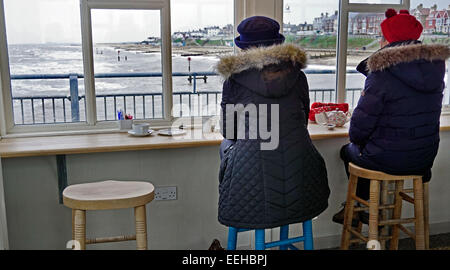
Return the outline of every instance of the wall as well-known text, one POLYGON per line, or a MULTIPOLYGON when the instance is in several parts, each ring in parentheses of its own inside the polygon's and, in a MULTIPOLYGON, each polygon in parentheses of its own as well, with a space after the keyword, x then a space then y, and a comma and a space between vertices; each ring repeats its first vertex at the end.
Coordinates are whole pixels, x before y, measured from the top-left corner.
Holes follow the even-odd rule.
MULTIPOLYGON (((149 249, 207 249, 215 237, 225 246, 227 232, 226 228, 217 222, 218 184, 217 176, 219 167, 218 146, 206 147, 78 155, 67 155, 68 182, 72 184, 111 179, 151 181, 155 186, 177 185, 178 189, 178 199, 174 201, 152 201, 147 208, 149 249)), ((64 249, 66 242, 71 238, 71 210, 58 203, 58 195, 56 161, 54 156, 40 157, 2 159, 10 249, 64 249)), ((341 226, 331 221, 332 215, 340 209, 340 205, 345 199, 347 184, 345 173, 338 155, 340 147, 347 142, 346 138, 314 141, 326 161, 330 187, 332 192, 329 201, 329 208, 313 221, 313 225, 316 248, 339 247, 341 226)), ((450 203, 450 163, 450 132, 442 132, 440 149, 433 171, 433 178, 430 188, 430 221, 432 234, 450 232, 450 211, 446 208, 450 203)), ((134 233, 133 213, 131 209, 122 210, 87 212, 87 237, 100 237, 134 233)), ((90 245, 87 249, 134 249, 135 242, 90 245)), ((238 248, 250 248, 253 236, 249 231, 239 235, 238 248)), ((291 231, 293 235, 301 230, 301 225, 291 225, 291 231)), ((411 207, 405 207, 406 216, 412 214, 411 207)), ((271 231, 276 240, 278 229, 271 231)), ((272 233, 267 230, 268 239, 272 233)))

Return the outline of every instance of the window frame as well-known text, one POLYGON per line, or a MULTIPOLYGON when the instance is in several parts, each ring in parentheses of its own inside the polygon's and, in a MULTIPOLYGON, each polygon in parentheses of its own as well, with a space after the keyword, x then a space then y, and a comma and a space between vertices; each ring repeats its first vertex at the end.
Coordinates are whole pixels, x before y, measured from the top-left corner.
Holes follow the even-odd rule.
MULTIPOLYGON (((0 0, 0 112, 0 136, 34 136, 40 134, 76 134, 106 132, 119 132, 116 121, 97 121, 97 117, 93 60, 91 9, 127 9, 160 10, 161 18, 161 38, 163 106, 163 119, 154 119, 134 120, 138 122, 147 122, 156 128, 169 126, 180 118, 172 116, 173 102, 172 67, 171 16, 171 0, 136 0, 131 2, 126 0, 80 0, 81 31, 86 103, 86 122, 24 125, 14 125, 9 62, 7 43, 5 17, 3 0, 0 0)), ((404 0, 399 4, 350 3, 350 0, 339 0, 338 15, 338 25, 336 50, 337 54, 336 73, 336 102, 346 102, 346 71, 347 59, 346 54, 348 37, 349 13, 353 12, 376 13, 384 13, 388 8, 403 9, 410 9, 410 0, 404 0)), ((283 16, 284 0, 234 0, 234 36, 237 37, 237 26, 244 18, 258 14, 272 17, 283 26, 283 16)), ((443 113, 449 113, 450 105, 443 105, 443 113)), ((234 52, 240 51, 235 45, 234 52)))
POLYGON ((55 123, 24 125, 14 125, 14 119, 11 86, 11 79, 4 8, 3 0, 0 0, 0 85, 1 89, 0 102, 0 111, 4 113, 0 117, 0 136, 4 137, 9 135, 13 136, 23 134, 27 135, 50 134, 63 134, 109 132, 119 131, 118 126, 116 121, 101 121, 97 120, 97 113, 94 70, 91 11, 93 9, 117 9, 140 10, 160 10, 161 44, 162 84, 163 116, 162 119, 149 119, 135 120, 136 123, 146 122, 151 124, 155 127, 165 127, 170 125, 174 119, 171 114, 172 106, 172 62, 170 0, 139 0, 131 2, 126 0, 80 0, 81 31, 84 81, 85 87, 86 117, 86 121, 81 122, 55 123))
POLYGON ((346 102, 346 87, 347 65, 348 34, 349 20, 349 15, 351 12, 372 13, 384 13, 389 8, 393 8, 397 10, 405 9, 410 10, 410 0, 402 0, 400 4, 377 4, 355 3, 350 3, 350 0, 340 0, 339 7, 339 13, 338 26, 336 56, 337 54, 336 75, 336 102, 341 103, 346 102))

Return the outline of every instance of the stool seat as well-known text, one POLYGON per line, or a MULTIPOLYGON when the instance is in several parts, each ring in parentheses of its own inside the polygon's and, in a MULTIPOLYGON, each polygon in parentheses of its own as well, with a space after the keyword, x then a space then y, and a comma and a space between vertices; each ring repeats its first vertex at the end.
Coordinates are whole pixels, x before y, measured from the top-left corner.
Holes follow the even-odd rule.
POLYGON ((387 181, 394 180, 415 179, 421 178, 423 176, 413 175, 393 175, 389 174, 379 171, 371 170, 360 167, 352 163, 349 163, 349 170, 350 174, 363 178, 381 180, 389 180, 387 181))
POLYGON ((115 209, 130 208, 145 205, 154 199, 154 186, 150 183, 146 182, 128 181, 119 181, 110 180, 106 181, 72 185, 66 188, 63 192, 63 201, 66 206, 73 209, 88 210, 100 210, 115 209))

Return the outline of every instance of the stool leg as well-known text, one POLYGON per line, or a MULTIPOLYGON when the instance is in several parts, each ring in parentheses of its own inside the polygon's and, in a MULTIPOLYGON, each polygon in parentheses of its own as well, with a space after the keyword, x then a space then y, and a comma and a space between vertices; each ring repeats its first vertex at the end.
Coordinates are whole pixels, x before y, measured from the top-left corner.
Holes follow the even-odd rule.
POLYGON ((370 180, 370 192, 369 196, 370 200, 369 205, 369 227, 368 240, 378 240, 378 219, 379 207, 380 185, 380 181, 376 180, 370 180))
POLYGON ((236 250, 237 240, 238 229, 234 227, 229 227, 228 233, 228 237, 227 250, 236 250))
POLYGON ((255 250, 265 250, 265 230, 263 229, 256 229, 255 232, 255 250))
POLYGON ((344 215, 344 220, 342 236, 341 241, 341 249, 346 250, 347 250, 349 246, 350 236, 350 232, 349 230, 351 226, 352 222, 354 203, 352 197, 356 195, 356 189, 357 185, 358 177, 354 175, 350 175, 350 177, 348 185, 347 196, 344 215))
POLYGON ((135 219, 136 235, 137 249, 140 250, 147 250, 147 238, 146 213, 146 209, 145 205, 144 205, 133 208, 135 209, 135 219))
MULTIPOLYGON (((285 225, 280 227, 280 241, 286 240, 288 239, 289 231, 289 225, 285 225)), ((288 245, 281 245, 279 249, 282 250, 288 250, 288 245)))
MULTIPOLYGON (((389 190, 387 181, 383 181, 381 184, 381 204, 383 205, 387 205, 388 203, 388 192, 389 190)), ((384 209, 382 210, 381 211, 381 220, 388 220, 388 209, 384 209)), ((389 227, 385 225, 381 230, 381 236, 387 236, 389 233, 388 228, 389 227)), ((383 241, 380 241, 382 251, 386 249, 386 240, 382 240, 383 241)))
POLYGON ((428 182, 423 184, 424 202, 423 200, 424 208, 424 224, 425 242, 425 249, 429 250, 429 184, 428 182))
POLYGON ((75 223, 75 209, 72 209, 72 238, 70 239, 74 240, 75 238, 75 225, 74 227, 75 223))
POLYGON ((74 214, 74 229, 73 227, 74 235, 74 240, 79 242, 80 244, 80 248, 81 250, 85 250, 86 246, 86 214, 85 210, 80 210, 76 209, 74 214))
POLYGON ((415 222, 416 245, 416 250, 421 250, 425 249, 424 223, 424 218, 423 195, 423 186, 421 177, 413 180, 414 181, 413 185, 414 191, 414 200, 415 222))
MULTIPOLYGON (((400 219, 401 217, 402 206, 403 200, 399 193, 403 191, 404 180, 399 180, 401 181, 396 181, 395 186, 395 191, 393 219, 400 219)), ((390 250, 396 250, 398 249, 399 237, 399 224, 394 224, 392 228, 392 238, 390 242, 390 250)))
POLYGON ((312 222, 311 220, 308 220, 303 222, 303 235, 305 239, 304 242, 304 250, 313 250, 314 248, 313 241, 312 222))

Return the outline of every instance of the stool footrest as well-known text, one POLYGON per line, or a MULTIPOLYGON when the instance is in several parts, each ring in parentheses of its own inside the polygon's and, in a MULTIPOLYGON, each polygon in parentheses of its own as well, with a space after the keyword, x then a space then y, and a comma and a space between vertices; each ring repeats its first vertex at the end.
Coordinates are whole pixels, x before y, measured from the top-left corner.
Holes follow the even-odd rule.
POLYGON ((397 225, 400 229, 410 237, 415 240, 416 237, 414 233, 402 225, 398 224, 400 225, 397 225))
POLYGON ((368 240, 369 239, 365 237, 359 232, 358 232, 352 228, 348 228, 348 229, 350 232, 361 240, 367 242, 368 240))
POLYGON ((360 198, 355 195, 353 195, 351 196, 353 200, 355 200, 364 205, 368 207, 369 207, 369 202, 360 198))
POLYGON ((402 198, 404 200, 410 203, 414 204, 414 198, 410 197, 410 196, 403 192, 399 192, 399 194, 402 198))
POLYGON ((129 241, 136 240, 136 235, 131 235, 127 236, 123 236, 107 237, 102 238, 86 239, 86 244, 94 244, 101 243, 116 242, 129 241))
POLYGON ((385 220, 379 221, 378 225, 380 226, 387 225, 403 224, 408 223, 413 223, 415 222, 415 218, 409 218, 405 219, 395 219, 385 220))
POLYGON ((305 237, 303 236, 299 237, 284 240, 271 242, 265 244, 265 247, 268 248, 285 245, 289 245, 297 242, 304 241, 305 241, 305 237))
MULTIPOLYGON (((412 189, 403 189, 402 192, 405 193, 414 193, 414 190, 412 189)), ((392 190, 388 191, 388 194, 391 195, 395 194, 395 190, 392 190)))
MULTIPOLYGON (((396 206, 392 204, 390 205, 380 205, 378 208, 379 210, 384 209, 394 209, 395 207, 396 206)), ((354 211, 356 212, 363 211, 367 211, 370 209, 367 207, 354 207, 354 211)))

